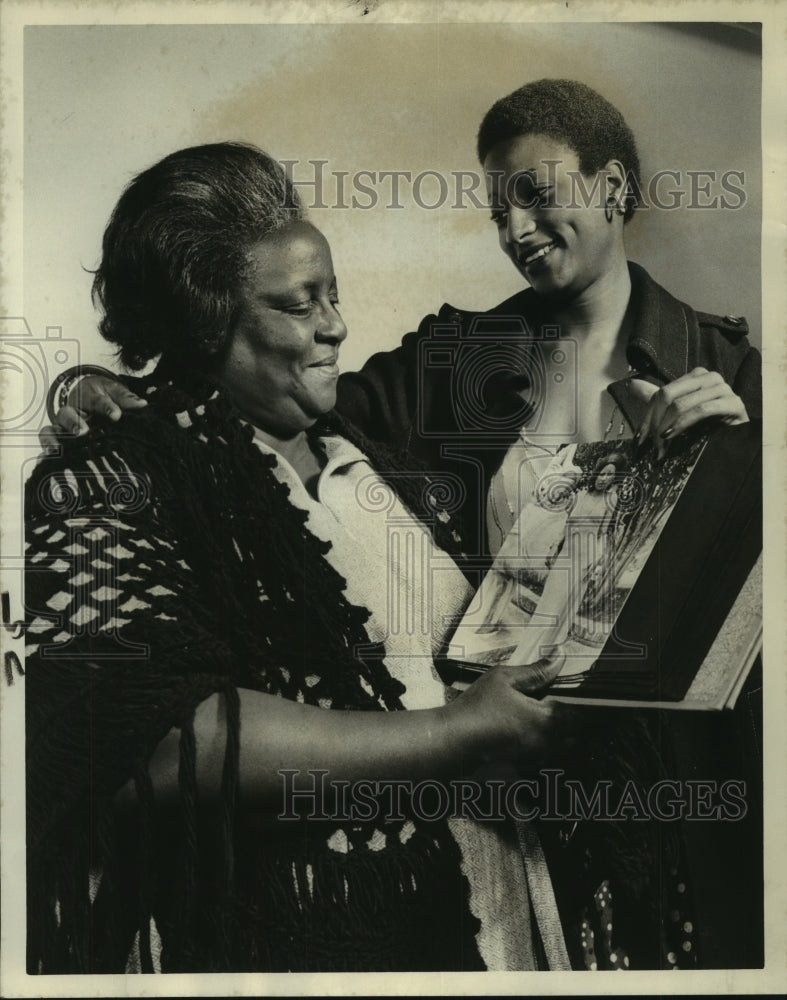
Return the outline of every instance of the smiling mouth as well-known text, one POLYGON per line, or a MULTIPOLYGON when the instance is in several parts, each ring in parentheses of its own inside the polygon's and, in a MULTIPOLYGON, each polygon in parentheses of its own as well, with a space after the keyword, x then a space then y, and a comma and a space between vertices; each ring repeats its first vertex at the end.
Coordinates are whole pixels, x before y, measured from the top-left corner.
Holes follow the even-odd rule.
POLYGON ((338 358, 330 358, 319 362, 315 362, 307 367, 317 369, 327 374, 331 374, 338 373, 338 358))
POLYGON ((557 245, 554 241, 540 247, 535 250, 529 250, 523 253, 521 251, 517 256, 517 263, 521 266, 526 268, 543 259, 551 253, 557 245))

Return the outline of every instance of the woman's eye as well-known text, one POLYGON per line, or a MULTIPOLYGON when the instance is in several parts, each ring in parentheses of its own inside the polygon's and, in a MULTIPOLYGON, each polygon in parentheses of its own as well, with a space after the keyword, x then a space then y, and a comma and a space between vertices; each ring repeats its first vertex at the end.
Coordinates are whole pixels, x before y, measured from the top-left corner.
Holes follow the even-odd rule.
POLYGON ((497 210, 492 210, 490 217, 492 222, 499 228, 506 224, 508 213, 502 209, 497 210))
POLYGON ((552 185, 548 184, 540 185, 535 185, 529 177, 523 177, 514 187, 514 202, 516 207, 527 210, 539 207, 544 207, 550 204, 552 185))
POLYGON ((286 314, 301 318, 310 316, 317 308, 324 308, 326 299, 334 309, 340 304, 337 292, 327 292, 324 300, 321 294, 318 297, 278 307, 286 314))
POLYGON ((283 311, 291 315, 296 316, 304 317, 309 315, 312 309, 313 303, 311 302, 307 302, 285 307, 283 311))

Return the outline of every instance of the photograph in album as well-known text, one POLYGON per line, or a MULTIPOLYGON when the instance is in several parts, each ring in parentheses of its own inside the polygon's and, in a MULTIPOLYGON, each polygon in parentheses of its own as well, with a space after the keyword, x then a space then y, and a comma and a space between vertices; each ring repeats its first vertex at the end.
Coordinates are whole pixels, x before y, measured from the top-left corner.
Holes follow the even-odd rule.
POLYGON ((757 652, 760 626, 757 610, 756 573, 762 541, 759 426, 743 425, 689 440, 660 459, 651 446, 638 451, 635 441, 596 442, 560 448, 524 502, 521 511, 450 642, 443 670, 446 679, 460 685, 499 663, 535 663, 552 649, 566 660, 550 694, 618 702, 669 703, 695 708, 721 708, 728 704, 757 652), (735 646, 735 656, 724 658, 721 677, 712 652, 717 641, 735 646))

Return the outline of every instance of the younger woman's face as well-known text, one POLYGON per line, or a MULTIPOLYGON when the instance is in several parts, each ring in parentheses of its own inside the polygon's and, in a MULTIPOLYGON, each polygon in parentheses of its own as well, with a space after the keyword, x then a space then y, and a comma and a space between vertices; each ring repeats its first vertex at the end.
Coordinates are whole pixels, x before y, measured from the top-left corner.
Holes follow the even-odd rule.
POLYGON ((623 258, 622 217, 614 214, 611 224, 605 217, 606 197, 621 195, 625 178, 622 166, 614 160, 591 178, 580 173, 578 154, 560 141, 544 135, 531 134, 512 138, 493 146, 484 161, 492 218, 498 227, 500 246, 537 293, 571 298, 580 295, 612 269, 623 258))

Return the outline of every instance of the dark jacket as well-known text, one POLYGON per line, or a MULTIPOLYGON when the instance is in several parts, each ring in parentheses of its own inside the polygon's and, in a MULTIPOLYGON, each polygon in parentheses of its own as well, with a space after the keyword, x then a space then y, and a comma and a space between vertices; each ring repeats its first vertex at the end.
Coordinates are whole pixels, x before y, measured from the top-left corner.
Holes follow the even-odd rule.
MULTIPOLYGON (((375 354, 359 372, 345 374, 340 378, 337 408, 373 439, 395 447, 405 446, 432 469, 456 475, 465 496, 464 543, 480 556, 484 551, 482 513, 490 479, 525 420, 532 416, 544 396, 535 344, 555 344, 556 349, 571 350, 545 312, 544 302, 529 288, 484 313, 463 312, 445 304, 436 315, 430 315, 392 351, 375 354)), ((672 296, 635 263, 629 264, 633 292, 623 321, 628 337, 627 358, 637 375, 663 385, 700 366, 719 372, 742 399, 751 418, 761 417, 761 358, 747 340, 748 327, 742 318, 699 313, 672 296)), ((643 416, 642 404, 628 393, 628 377, 607 387, 634 428, 643 416)))

